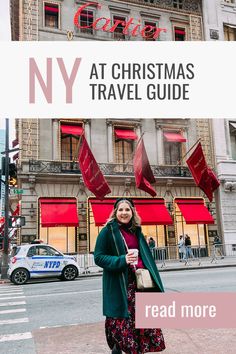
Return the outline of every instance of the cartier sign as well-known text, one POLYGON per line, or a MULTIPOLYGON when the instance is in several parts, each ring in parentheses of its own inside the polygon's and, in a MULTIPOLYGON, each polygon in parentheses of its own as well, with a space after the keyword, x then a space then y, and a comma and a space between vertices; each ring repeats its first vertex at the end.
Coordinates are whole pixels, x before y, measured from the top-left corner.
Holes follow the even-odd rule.
POLYGON ((99 9, 102 7, 99 3, 89 2, 79 7, 74 17, 74 23, 77 28, 81 29, 92 28, 97 31, 99 30, 111 33, 115 32, 119 25, 119 29, 123 27, 122 33, 125 35, 130 35, 134 37, 138 36, 140 33, 143 38, 152 38, 157 39, 161 32, 165 32, 168 31, 164 28, 159 28, 155 26, 149 25, 142 26, 141 20, 138 20, 136 24, 133 17, 129 18, 126 22, 120 19, 115 19, 114 22, 111 18, 101 17, 96 19, 89 25, 81 25, 80 18, 81 14, 86 11, 89 6, 94 6, 99 9))

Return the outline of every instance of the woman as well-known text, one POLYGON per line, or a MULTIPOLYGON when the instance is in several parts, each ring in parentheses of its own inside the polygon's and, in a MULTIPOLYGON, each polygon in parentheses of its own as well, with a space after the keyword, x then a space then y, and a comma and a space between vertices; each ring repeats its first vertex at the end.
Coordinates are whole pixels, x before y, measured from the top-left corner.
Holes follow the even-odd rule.
POLYGON ((179 260, 181 261, 187 257, 185 257, 186 251, 185 242, 183 236, 184 235, 180 235, 178 244, 179 254, 179 260))
POLYGON ((156 287, 149 290, 163 293, 164 289, 157 268, 147 243, 141 231, 140 220, 134 207, 132 200, 124 198, 119 198, 114 205, 114 209, 109 220, 98 236, 94 254, 96 264, 104 269, 103 274, 103 313, 106 317, 105 326, 106 337, 109 346, 112 350, 112 354, 126 353, 133 354, 140 354, 150 352, 158 352, 165 349, 165 345, 163 335, 161 329, 135 329, 135 292, 136 290, 135 269, 132 263, 138 261, 136 268, 147 268, 150 272, 156 287), (126 243, 129 249, 139 249, 138 260, 133 251, 127 251, 126 243))

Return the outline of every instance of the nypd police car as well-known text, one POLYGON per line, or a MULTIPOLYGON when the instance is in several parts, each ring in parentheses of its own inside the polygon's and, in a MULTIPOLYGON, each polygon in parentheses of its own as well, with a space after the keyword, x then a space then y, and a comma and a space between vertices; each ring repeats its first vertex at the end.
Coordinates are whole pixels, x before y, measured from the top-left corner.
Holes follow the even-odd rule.
POLYGON ((65 255, 54 248, 46 244, 29 244, 16 247, 12 256, 9 263, 8 275, 9 279, 16 285, 21 285, 25 284, 28 280, 34 278, 53 277, 57 277, 61 279, 66 281, 73 280, 79 275, 79 267, 75 260, 74 256, 65 255))

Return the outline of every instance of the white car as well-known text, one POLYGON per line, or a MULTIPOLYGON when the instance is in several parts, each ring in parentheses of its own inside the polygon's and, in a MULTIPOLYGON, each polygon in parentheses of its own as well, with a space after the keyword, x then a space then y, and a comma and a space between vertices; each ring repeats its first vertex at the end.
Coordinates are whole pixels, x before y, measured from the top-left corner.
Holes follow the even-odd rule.
POLYGON ((73 280, 79 275, 80 271, 78 264, 73 256, 65 255, 54 248, 46 244, 29 244, 16 247, 12 256, 10 259, 8 273, 8 277, 13 283, 17 285, 21 285, 25 284, 28 280, 33 278, 54 277, 69 281, 69 280, 73 280))

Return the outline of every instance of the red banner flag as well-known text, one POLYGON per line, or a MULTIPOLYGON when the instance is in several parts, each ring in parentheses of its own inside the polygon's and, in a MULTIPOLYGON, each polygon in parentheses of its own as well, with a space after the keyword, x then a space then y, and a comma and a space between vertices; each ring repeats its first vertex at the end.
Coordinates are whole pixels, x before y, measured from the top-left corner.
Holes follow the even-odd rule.
POLYGON ((78 156, 78 160, 83 178, 84 182, 86 186, 98 199, 103 200, 105 195, 111 193, 109 186, 102 173, 95 159, 85 138, 83 136, 82 140, 83 139, 78 156))
POLYGON ((213 197, 213 192, 219 187, 220 183, 219 181, 213 172, 207 165, 204 154, 202 148, 201 143, 199 143, 196 148, 192 154, 188 159, 186 162, 198 187, 202 189, 210 201, 212 201, 213 197))
POLYGON ((151 185, 151 183, 155 183, 155 178, 151 169, 144 144, 143 139, 140 139, 136 148, 133 161, 135 179, 137 188, 138 188, 148 193, 152 196, 156 196, 156 192, 154 189, 151 185))

